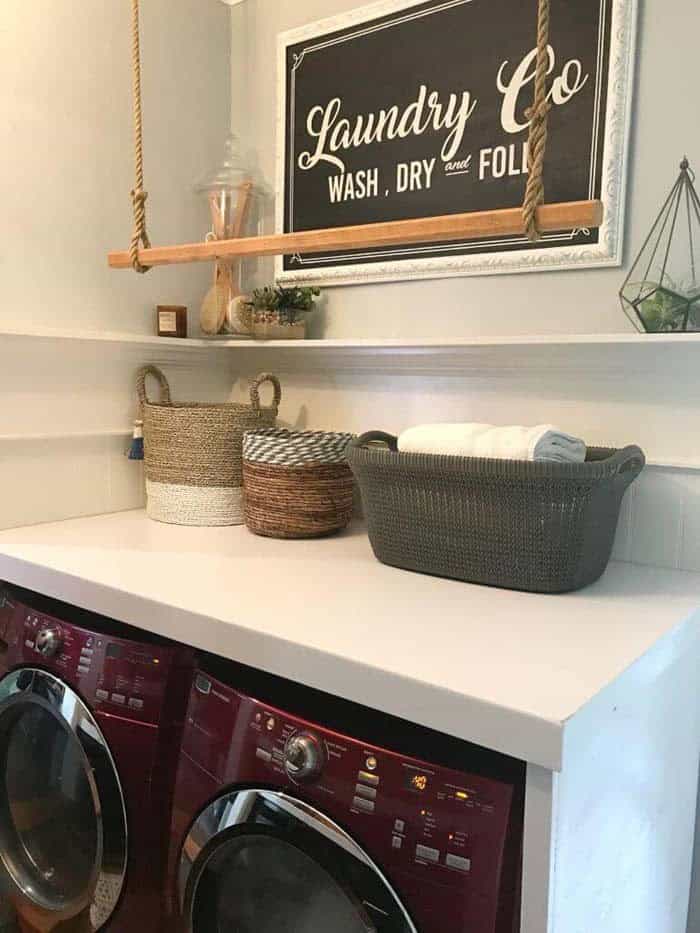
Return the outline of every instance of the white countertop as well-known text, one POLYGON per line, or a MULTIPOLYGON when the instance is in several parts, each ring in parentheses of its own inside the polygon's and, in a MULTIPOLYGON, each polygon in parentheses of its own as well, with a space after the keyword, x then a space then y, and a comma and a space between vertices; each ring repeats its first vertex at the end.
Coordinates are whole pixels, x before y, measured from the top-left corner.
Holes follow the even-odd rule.
POLYGON ((330 539, 288 542, 255 537, 243 527, 198 529, 152 523, 141 510, 0 531, 0 578, 258 668, 518 757, 552 770, 561 768, 565 724, 573 715, 659 641, 690 620, 700 625, 700 575, 613 562, 599 583, 575 594, 544 596, 488 588, 395 570, 376 561, 361 525, 330 539))

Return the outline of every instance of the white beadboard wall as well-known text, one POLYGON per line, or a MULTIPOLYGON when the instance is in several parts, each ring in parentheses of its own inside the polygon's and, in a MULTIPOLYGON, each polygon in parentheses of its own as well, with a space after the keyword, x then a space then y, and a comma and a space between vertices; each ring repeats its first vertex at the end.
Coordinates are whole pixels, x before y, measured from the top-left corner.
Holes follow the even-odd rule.
POLYGON ((127 459, 132 424, 137 412, 135 376, 139 366, 153 362, 167 372, 175 399, 221 400, 230 391, 230 358, 221 353, 167 347, 33 337, 0 337, 0 528, 36 523, 140 507, 144 501, 143 465, 127 459))
MULTIPOLYGON (((427 421, 555 422, 596 444, 640 443, 651 463, 625 497, 613 556, 624 561, 700 571, 700 460, 695 460, 694 432, 683 429, 682 416, 672 418, 662 380, 647 377, 650 360, 666 357, 664 365, 678 373, 693 362, 691 347, 587 346, 476 348, 470 352, 410 353, 380 350, 369 354, 356 349, 247 349, 108 342, 0 335, 0 396, 4 401, 0 413, 0 527, 141 507, 143 503, 142 466, 126 460, 131 425, 136 412, 134 380, 138 366, 152 361, 166 372, 176 399, 221 400, 228 397, 244 399, 249 378, 264 370, 279 373, 283 386, 281 422, 291 427, 364 431, 375 427, 397 433, 411 424, 427 421)), ((692 393, 700 390, 700 378, 685 374, 692 393)))
POLYGON ((431 421, 482 421, 494 423, 555 423, 597 445, 621 446, 635 442, 645 450, 650 464, 625 498, 615 548, 615 558, 638 563, 700 571, 700 451, 694 426, 694 399, 700 396, 700 374, 695 364, 696 345, 678 346, 562 346, 480 348, 469 354, 454 352, 403 355, 391 351, 363 354, 346 350, 235 350, 235 370, 239 378, 233 395, 242 397, 247 377, 265 369, 278 373, 284 386, 281 419, 296 428, 352 430, 359 433, 374 428, 396 433, 413 424, 431 421))

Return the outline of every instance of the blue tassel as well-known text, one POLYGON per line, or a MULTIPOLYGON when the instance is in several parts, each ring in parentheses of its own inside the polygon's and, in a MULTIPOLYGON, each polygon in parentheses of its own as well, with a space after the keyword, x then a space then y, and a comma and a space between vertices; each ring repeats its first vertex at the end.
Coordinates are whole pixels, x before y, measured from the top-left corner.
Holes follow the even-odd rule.
POLYGON ((144 459, 143 420, 136 420, 134 423, 133 437, 128 455, 128 459, 137 461, 144 459))

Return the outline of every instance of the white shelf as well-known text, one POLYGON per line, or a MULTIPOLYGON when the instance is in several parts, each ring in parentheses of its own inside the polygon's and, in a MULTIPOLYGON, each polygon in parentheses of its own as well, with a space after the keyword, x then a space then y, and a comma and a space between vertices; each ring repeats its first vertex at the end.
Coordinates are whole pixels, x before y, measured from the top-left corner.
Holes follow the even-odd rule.
POLYGON ((184 351, 195 349, 218 347, 222 346, 221 341, 211 341, 200 339, 161 337, 154 335, 145 335, 114 331, 95 331, 76 329, 26 328, 2 328, 0 332, 0 338, 58 340, 91 343, 100 343, 128 345, 147 348, 158 347, 184 351))
POLYGON ((520 335, 469 337, 350 337, 323 339, 258 341, 253 339, 201 338, 165 338, 114 331, 60 330, 56 329, 0 329, 0 340, 15 341, 22 352, 32 354, 35 340, 52 349, 55 341, 64 341, 65 349, 80 355, 117 355, 135 367, 151 361, 160 366, 187 366, 194 370, 213 361, 244 377, 267 369, 285 377, 300 373, 350 373, 370 376, 394 374, 412 376, 481 376, 495 378, 519 376, 528 373, 592 379, 650 372, 659 367, 675 372, 685 384, 696 370, 700 334, 672 335, 645 335, 640 333, 520 335))
POLYGON ((471 350, 481 348, 563 346, 608 346, 625 345, 686 346, 690 344, 700 344, 700 334, 642 334, 634 332, 599 334, 506 335, 463 337, 424 337, 408 338, 356 337, 298 340, 257 340, 241 338, 175 338, 115 331, 95 331, 78 329, 24 328, 0 328, 0 338, 30 338, 105 343, 127 344, 146 347, 160 346, 182 351, 207 349, 288 350, 311 351, 317 350, 364 351, 394 351, 418 352, 471 350))
POLYGON ((362 350, 403 350, 412 351, 451 350, 478 348, 505 347, 598 345, 663 344, 668 346, 675 344, 700 343, 700 334, 667 335, 661 334, 622 333, 618 334, 549 335, 528 335, 442 338, 344 338, 293 340, 260 340, 234 339, 196 340, 197 345, 211 345, 252 349, 291 349, 310 350, 315 349, 362 350))

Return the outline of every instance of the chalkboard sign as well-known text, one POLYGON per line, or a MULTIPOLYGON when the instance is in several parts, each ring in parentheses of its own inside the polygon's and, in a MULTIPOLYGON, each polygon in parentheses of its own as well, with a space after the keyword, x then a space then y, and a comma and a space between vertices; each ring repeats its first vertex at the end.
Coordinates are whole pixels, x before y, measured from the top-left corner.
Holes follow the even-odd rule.
MULTIPOLYGON (((522 203, 527 173, 528 108, 533 100, 537 0, 386 0, 280 36, 277 227, 287 232, 518 206, 522 203)), ((549 84, 551 107, 545 181, 547 202, 602 198, 606 217, 601 229, 566 230, 548 234, 534 246, 522 235, 475 241, 350 250, 340 254, 293 255, 280 258, 277 273, 282 280, 330 283, 620 264, 636 0, 552 0, 549 84)))

